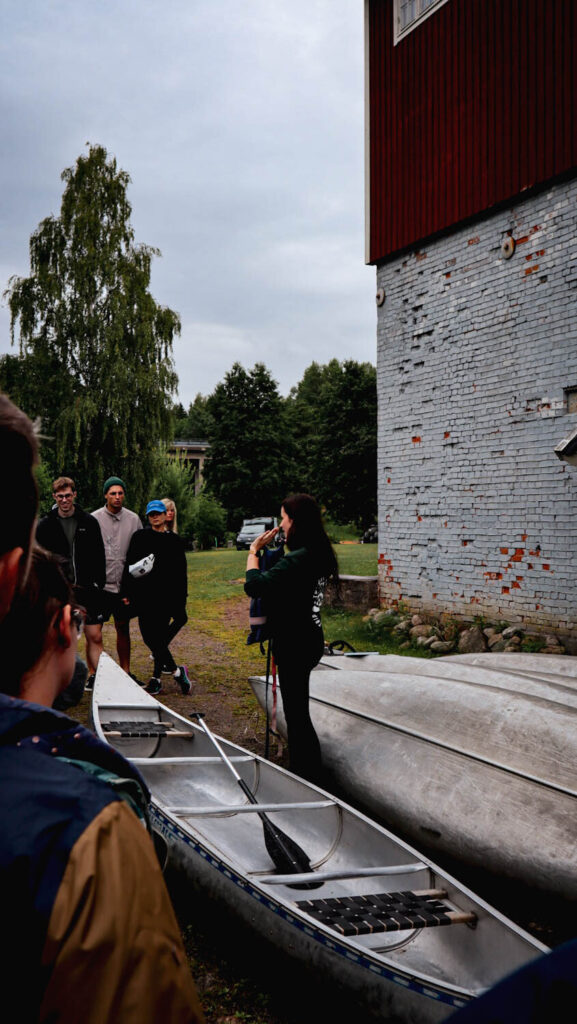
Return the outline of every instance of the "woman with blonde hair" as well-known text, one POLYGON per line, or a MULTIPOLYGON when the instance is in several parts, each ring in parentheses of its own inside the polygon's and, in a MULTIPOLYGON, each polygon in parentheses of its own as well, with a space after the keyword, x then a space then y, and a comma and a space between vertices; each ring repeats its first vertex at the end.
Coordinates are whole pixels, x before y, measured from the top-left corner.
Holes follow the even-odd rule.
POLYGON ((165 529, 178 535, 177 520, 177 511, 175 503, 171 498, 161 499, 166 508, 166 514, 165 529))

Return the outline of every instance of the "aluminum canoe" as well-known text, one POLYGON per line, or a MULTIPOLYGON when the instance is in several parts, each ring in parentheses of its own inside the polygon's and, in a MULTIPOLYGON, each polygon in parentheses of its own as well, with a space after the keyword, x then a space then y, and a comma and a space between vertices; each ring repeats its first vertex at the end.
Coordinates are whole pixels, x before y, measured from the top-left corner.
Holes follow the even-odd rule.
MULTIPOLYGON (((328 655, 311 675, 311 716, 321 743, 324 763, 340 790, 373 816, 421 846, 493 872, 563 898, 577 900, 577 658, 542 655, 468 655, 437 659, 368 655, 364 658, 328 655)), ((266 703, 264 679, 255 676, 250 682, 262 706, 266 703)), ((279 733, 287 736, 279 692, 277 717, 279 733)))
POLYGON ((261 820, 202 730, 143 691, 105 654, 101 655, 93 692, 93 723, 98 736, 128 757, 142 772, 152 793, 151 815, 154 829, 166 840, 169 861, 193 887, 200 889, 286 953, 356 998, 368 1015, 415 1024, 442 1021, 505 975, 548 950, 415 850, 335 797, 242 748, 219 738, 220 744, 273 823, 299 844, 311 860, 313 875, 278 875, 266 851, 261 820), (313 878, 319 887, 305 891, 294 886, 313 878))

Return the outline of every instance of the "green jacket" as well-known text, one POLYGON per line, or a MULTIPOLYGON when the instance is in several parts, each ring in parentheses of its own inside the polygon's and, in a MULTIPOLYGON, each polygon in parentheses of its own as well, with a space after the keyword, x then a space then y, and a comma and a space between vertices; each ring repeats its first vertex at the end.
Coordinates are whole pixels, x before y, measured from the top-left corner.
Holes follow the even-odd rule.
POLYGON ((246 573, 244 590, 251 597, 261 597, 267 616, 267 622, 273 642, 273 649, 277 654, 284 648, 300 643, 317 642, 321 630, 320 611, 325 581, 319 578, 314 561, 306 547, 287 552, 270 570, 249 569, 246 573))

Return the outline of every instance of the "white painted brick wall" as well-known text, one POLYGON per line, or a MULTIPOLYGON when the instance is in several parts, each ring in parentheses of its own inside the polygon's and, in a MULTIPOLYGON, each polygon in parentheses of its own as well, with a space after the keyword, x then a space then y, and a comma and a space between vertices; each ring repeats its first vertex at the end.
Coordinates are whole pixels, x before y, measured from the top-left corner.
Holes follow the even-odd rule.
POLYGON ((386 289, 386 302, 378 309, 379 469, 379 571, 382 602, 388 604, 402 600, 410 607, 470 618, 479 615, 564 631, 577 631, 577 469, 559 461, 553 450, 559 441, 577 427, 577 414, 567 414, 564 388, 577 386, 577 180, 564 182, 377 268, 377 287, 386 289), (510 231, 518 244, 510 260, 501 256, 501 244, 510 231))

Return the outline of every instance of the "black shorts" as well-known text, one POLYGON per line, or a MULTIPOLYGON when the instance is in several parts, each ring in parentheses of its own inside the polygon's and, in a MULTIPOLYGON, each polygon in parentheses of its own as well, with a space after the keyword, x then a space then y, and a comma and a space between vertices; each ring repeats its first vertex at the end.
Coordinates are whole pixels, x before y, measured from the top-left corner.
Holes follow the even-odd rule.
POLYGON ((126 622, 131 618, 131 613, 128 606, 123 602, 121 597, 118 593, 114 593, 104 590, 101 594, 99 622, 107 622, 112 615, 115 621, 126 622))
POLYGON ((76 601, 79 606, 83 607, 86 613, 85 625, 95 625, 103 621, 101 616, 103 596, 103 591, 93 588, 86 588, 78 586, 74 586, 74 596, 76 601))

